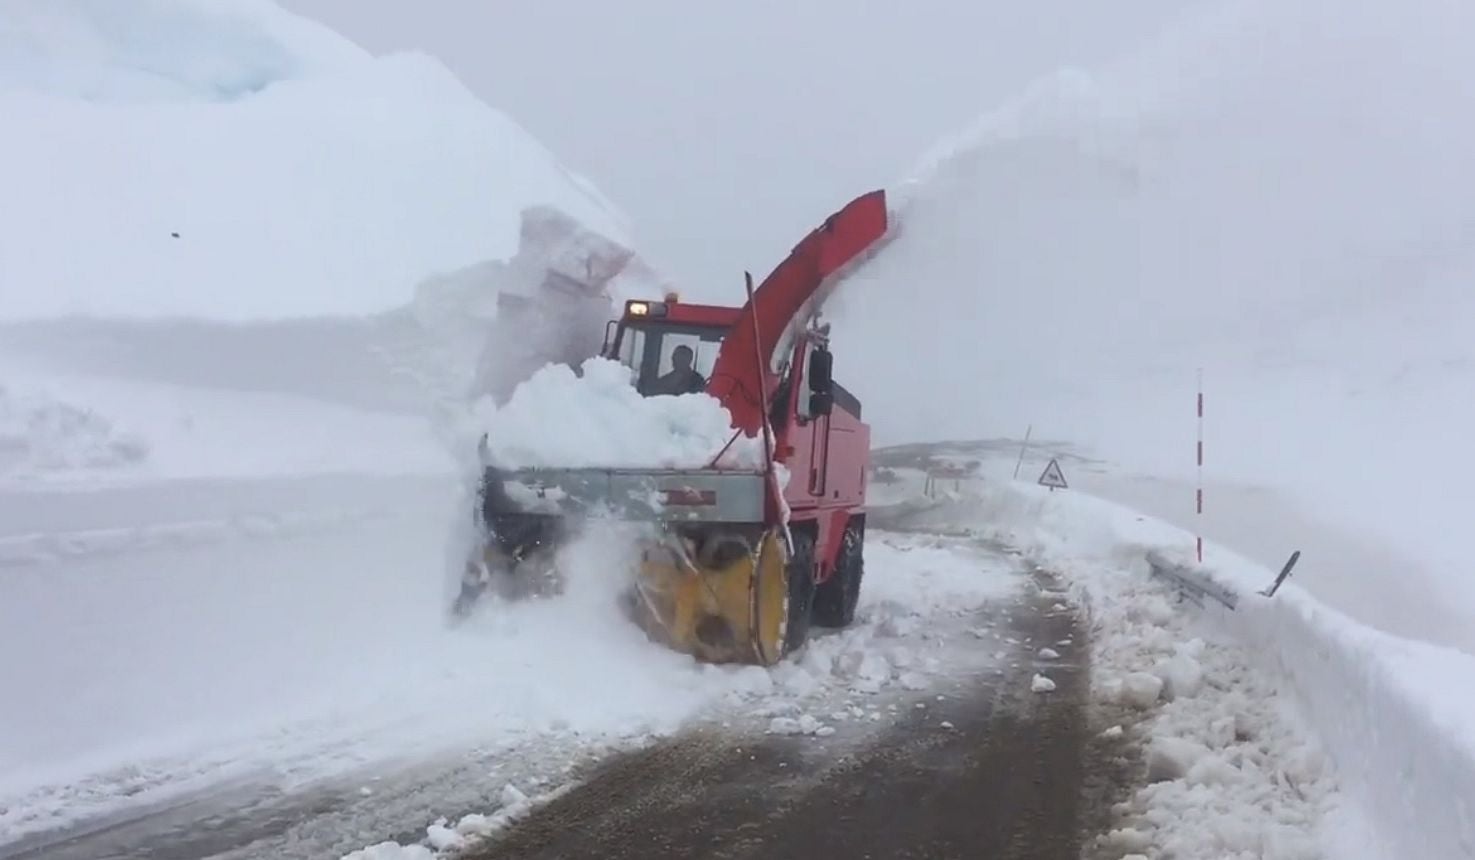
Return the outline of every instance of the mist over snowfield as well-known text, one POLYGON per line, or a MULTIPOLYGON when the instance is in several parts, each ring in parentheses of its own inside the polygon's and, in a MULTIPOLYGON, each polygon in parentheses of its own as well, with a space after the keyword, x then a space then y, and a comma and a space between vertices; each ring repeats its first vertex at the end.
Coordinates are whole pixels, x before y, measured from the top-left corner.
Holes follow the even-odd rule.
MULTIPOLYGON (((1475 503, 1475 466, 1460 454, 1475 431, 1475 296, 1475 213, 1466 190, 1475 184, 1475 66, 1467 47, 1475 12, 1468 4, 1430 0, 1394 5, 1237 0, 1190 19, 1140 52, 1100 71, 1061 71, 928 154, 892 192, 900 226, 894 243, 838 293, 833 306, 838 374, 865 402, 879 441, 1024 434, 1069 440, 1120 469, 1182 482, 1158 490, 1149 511, 1193 528, 1195 371, 1203 367, 1207 400, 1205 477, 1214 482, 1273 489, 1303 514, 1389 549, 1359 569, 1323 569, 1311 525, 1290 540, 1241 548, 1275 566, 1297 546, 1307 550, 1300 575, 1335 590, 1339 580, 1359 583, 1353 614, 1380 623, 1380 600, 1452 607, 1399 630, 1470 648, 1475 598, 1462 536, 1475 503)), ((1205 536, 1244 527, 1258 514, 1255 502, 1211 492, 1206 499, 1205 536)))
POLYGON ((429 275, 512 255, 517 245, 518 212, 527 204, 552 203, 612 238, 625 240, 624 217, 585 180, 569 173, 515 122, 476 99, 440 62, 418 53, 374 57, 331 31, 261 0, 208 3, 179 0, 13 0, 0 23, 0 113, 18 134, 6 135, 0 175, 8 204, 0 208, 0 321, 70 314, 135 317, 186 316, 228 320, 373 313, 409 303, 413 285, 429 275))

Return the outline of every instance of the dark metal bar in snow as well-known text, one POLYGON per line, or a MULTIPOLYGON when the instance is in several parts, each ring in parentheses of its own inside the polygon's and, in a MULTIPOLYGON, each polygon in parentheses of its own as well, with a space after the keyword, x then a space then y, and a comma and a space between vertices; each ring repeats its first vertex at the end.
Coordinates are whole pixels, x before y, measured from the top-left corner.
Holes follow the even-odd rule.
POLYGON ((1268 588, 1259 592, 1263 596, 1272 598, 1283 582, 1288 578, 1291 573, 1292 569, 1298 561, 1300 556, 1300 551, 1296 550, 1291 555, 1274 581, 1268 588))
POLYGON ((1021 448, 1014 472, 1013 478, 1017 481, 1023 460, 1024 459, 1032 431, 1032 423, 1026 427, 1027 429, 1021 448))

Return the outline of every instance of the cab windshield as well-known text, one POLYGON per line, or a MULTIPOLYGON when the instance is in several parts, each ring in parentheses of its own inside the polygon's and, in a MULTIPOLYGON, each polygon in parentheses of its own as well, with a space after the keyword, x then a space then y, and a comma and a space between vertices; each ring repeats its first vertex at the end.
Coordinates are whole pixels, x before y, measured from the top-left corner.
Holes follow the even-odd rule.
POLYGON ((637 390, 642 396, 674 395, 703 391, 710 377, 726 328, 689 326, 654 323, 643 323, 628 326, 621 337, 617 359, 631 369, 637 390))

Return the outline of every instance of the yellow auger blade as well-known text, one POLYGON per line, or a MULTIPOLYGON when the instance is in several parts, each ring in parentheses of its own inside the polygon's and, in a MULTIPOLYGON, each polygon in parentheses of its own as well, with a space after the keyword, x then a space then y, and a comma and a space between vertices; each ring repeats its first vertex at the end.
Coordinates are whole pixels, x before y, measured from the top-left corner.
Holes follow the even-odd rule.
POLYGON ((706 662, 772 665, 785 656, 789 596, 786 546, 776 529, 765 531, 755 550, 719 568, 704 568, 675 547, 663 544, 646 550, 636 584, 636 609, 641 625, 653 636, 672 648, 706 662))

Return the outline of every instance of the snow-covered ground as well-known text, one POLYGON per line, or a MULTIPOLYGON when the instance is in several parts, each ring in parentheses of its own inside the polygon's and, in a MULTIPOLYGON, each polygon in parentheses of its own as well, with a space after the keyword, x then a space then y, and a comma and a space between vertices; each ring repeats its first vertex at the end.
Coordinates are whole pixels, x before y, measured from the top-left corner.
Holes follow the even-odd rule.
MULTIPOLYGON (((1098 839, 1107 856, 1368 860, 1393 856, 1467 857, 1472 846, 1463 800, 1430 812, 1441 790, 1462 798, 1475 778, 1475 758, 1468 749, 1438 747, 1438 720, 1408 709, 1416 701, 1397 651, 1359 640, 1358 625, 1320 607, 1293 581, 1268 600, 1255 594, 1274 574, 1248 561, 1214 571, 1240 598, 1233 612, 1186 603, 1167 581, 1150 573, 1150 554, 1184 562, 1192 548, 1191 534, 1077 490, 1056 492, 989 474, 927 493, 920 473, 902 466, 884 494, 889 515, 906 533, 879 532, 868 548, 869 575, 858 628, 811 644, 798 663, 720 700, 715 719, 749 715, 787 714, 773 719, 769 730, 827 735, 831 719, 886 714, 866 700, 889 684, 923 692, 961 669, 976 671, 1005 656, 997 632, 948 621, 997 586, 996 598, 1037 586, 1019 574, 1033 563, 1058 575, 1064 587, 1054 598, 1085 607, 1090 630, 1093 704, 1119 720, 1105 731, 1124 735, 1140 750, 1149 781, 1117 808, 1117 825, 1098 839), (1016 547, 1027 564, 1010 577, 981 577, 971 537, 1016 547)), ((354 860, 448 857, 572 786, 554 778, 539 798, 508 790, 496 810, 429 822, 419 841, 377 843, 349 855, 354 860)), ((1030 690, 1039 696, 1054 693, 1051 664, 1076 642, 1027 643, 1036 666, 1030 690)), ((991 473, 1004 459, 982 446, 966 454, 991 473)), ((736 672, 757 680, 762 669, 736 672)))
MULTIPOLYGON (((771 669, 702 666, 648 641, 617 609, 624 537, 594 534, 567 551, 568 591, 556 599, 488 608, 471 623, 447 630, 439 585, 454 497, 443 480, 334 478, 312 489, 309 481, 281 482, 273 495, 262 488, 227 521, 240 525, 191 543, 166 542, 2 561, 7 596, 0 619, 7 654, 25 649, 34 659, 6 662, 0 686, 28 693, 6 703, 0 823, 13 835, 159 799, 230 778, 265 774, 291 785, 342 773, 352 767, 543 738, 573 758, 589 744, 648 739, 718 705, 740 704, 733 719, 758 718, 780 731, 820 731, 837 718, 863 717, 867 694, 926 687, 961 665, 939 646, 936 620, 973 613, 987 601, 1007 599, 1022 586, 1019 570, 962 549, 902 537, 872 543, 866 611, 855 628, 817 639, 801 660, 771 669), (292 500, 307 514, 339 517, 290 529, 292 500)), ((227 482, 214 490, 218 500, 251 488, 227 482)), ((120 501, 159 506, 139 489, 120 501)))
MULTIPOLYGON (((7 119, 0 183, 21 206, 0 206, 0 654, 0 725, 0 840, 247 776, 293 784, 469 746, 527 748, 564 762, 604 743, 637 743, 711 712, 813 734, 881 712, 872 697, 925 686, 995 652, 952 647, 972 632, 939 624, 1021 588, 1020 572, 953 539, 882 535, 871 543, 860 623, 775 670, 702 668, 648 643, 612 609, 621 540, 599 534, 571 548, 572 590, 560 600, 500 608, 453 632, 441 623, 446 571, 455 560, 466 439, 455 432, 485 332, 488 284, 522 283, 508 268, 525 206, 551 203, 619 243, 631 236, 614 206, 427 57, 376 57, 265 2, 35 2, 10 3, 0 30, 0 111, 7 119)), ((1475 266, 1464 185, 1472 135, 1469 8, 1436 0, 1384 6, 1230 0, 1142 55, 1099 73, 1064 72, 941 147, 894 196, 902 230, 831 307, 840 379, 860 396, 881 440, 1035 434, 1036 453, 1061 454, 1074 489, 1052 495, 1003 483, 1013 456, 987 457, 981 483, 928 512, 930 526, 1008 540, 1067 577, 1096 622, 1098 693, 1140 710, 1135 732, 1162 780, 1133 797, 1114 845, 1149 857, 1475 857, 1474 599, 1460 538, 1475 476, 1457 454, 1471 431, 1468 279, 1475 266), (1208 571, 1242 594, 1236 612, 1175 606, 1143 568, 1149 547, 1185 559, 1192 537, 1147 515, 1206 534, 1208 571), (1195 370, 1206 368, 1207 513, 1192 515, 1195 370), (1292 548, 1305 553, 1292 582, 1270 601, 1253 595, 1292 548)), ((876 488, 893 502, 917 495, 909 484, 876 488)))

